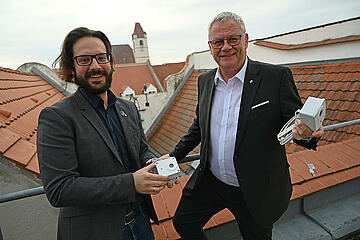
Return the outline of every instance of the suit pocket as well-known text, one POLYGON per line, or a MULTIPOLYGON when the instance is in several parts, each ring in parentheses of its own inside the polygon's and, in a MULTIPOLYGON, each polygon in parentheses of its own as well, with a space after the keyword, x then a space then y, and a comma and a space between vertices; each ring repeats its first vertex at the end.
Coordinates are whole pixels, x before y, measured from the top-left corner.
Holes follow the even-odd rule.
POLYGON ((264 101, 255 105, 251 107, 252 110, 266 105, 270 103, 270 101, 268 100, 266 101, 264 101))

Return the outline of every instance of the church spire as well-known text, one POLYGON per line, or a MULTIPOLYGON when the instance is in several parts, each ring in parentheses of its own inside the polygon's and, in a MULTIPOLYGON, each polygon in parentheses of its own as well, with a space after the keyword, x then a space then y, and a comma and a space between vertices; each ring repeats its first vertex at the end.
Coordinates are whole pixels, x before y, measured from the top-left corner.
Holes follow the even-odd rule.
POLYGON ((136 64, 137 63, 142 63, 146 62, 149 58, 149 54, 147 41, 147 37, 146 33, 142 28, 140 24, 139 22, 135 23, 134 31, 132 35, 133 47, 134 55, 136 64))

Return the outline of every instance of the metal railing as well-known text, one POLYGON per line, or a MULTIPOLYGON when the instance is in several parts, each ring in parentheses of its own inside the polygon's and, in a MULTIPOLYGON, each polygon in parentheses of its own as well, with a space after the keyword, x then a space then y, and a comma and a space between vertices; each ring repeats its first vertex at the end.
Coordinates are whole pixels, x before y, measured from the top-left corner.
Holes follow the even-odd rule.
MULTIPOLYGON (((30 197, 38 195, 45 194, 44 189, 41 185, 41 187, 38 187, 19 191, 11 193, 5 194, 0 195, 0 203, 8 202, 11 201, 30 197)), ((328 131, 350 126, 358 124, 360 124, 360 119, 356 119, 358 120, 354 120, 340 123, 327 126, 324 126, 324 131, 328 131)), ((192 154, 194 155, 189 155, 177 162, 181 163, 184 163, 200 159, 200 154, 192 154)))

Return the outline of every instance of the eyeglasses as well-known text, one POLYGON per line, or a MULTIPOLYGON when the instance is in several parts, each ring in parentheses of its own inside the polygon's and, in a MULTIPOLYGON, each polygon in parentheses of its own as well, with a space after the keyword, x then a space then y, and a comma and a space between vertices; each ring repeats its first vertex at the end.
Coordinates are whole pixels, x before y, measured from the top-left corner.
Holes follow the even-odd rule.
POLYGON ((95 58, 98 64, 105 64, 110 62, 111 60, 111 53, 98 53, 100 54, 92 55, 81 55, 73 57, 73 58, 79 66, 88 66, 92 64, 93 57, 94 58, 95 58))
POLYGON ((212 47, 212 48, 217 49, 221 49, 224 45, 225 39, 229 45, 234 46, 238 45, 240 43, 242 35, 243 36, 245 36, 245 33, 242 33, 242 34, 230 36, 229 38, 224 39, 220 39, 210 40, 209 42, 212 47))

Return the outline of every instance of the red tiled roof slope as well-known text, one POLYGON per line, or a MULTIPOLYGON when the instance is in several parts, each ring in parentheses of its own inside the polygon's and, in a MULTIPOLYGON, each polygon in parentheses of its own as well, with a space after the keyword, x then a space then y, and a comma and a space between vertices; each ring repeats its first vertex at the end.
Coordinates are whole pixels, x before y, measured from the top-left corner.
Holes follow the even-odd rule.
MULTIPOLYGON (((302 101, 305 102, 308 97, 312 96, 326 99, 326 117, 323 124, 325 126, 347 121, 358 119, 360 118, 360 62, 353 62, 349 63, 343 63, 308 66, 291 67, 296 85, 299 91, 302 101)), ((332 131, 326 132, 320 143, 320 145, 337 142, 358 136, 360 136, 360 124, 332 131)))
POLYGON ((150 70, 146 63, 138 63, 136 64, 123 64, 115 66, 115 70, 113 74, 113 79, 111 89, 115 95, 120 96, 120 92, 121 92, 128 86, 134 90, 136 95, 142 94, 143 85, 149 83, 150 83, 159 90, 154 78, 152 75, 150 70))
MULTIPOLYGON (((288 158, 290 165, 290 172, 294 189, 292 199, 293 200, 318 191, 355 178, 360 177, 360 125, 352 126, 326 132, 317 151, 304 150, 298 146, 290 145, 290 149, 296 150, 297 152, 288 151, 288 158), (315 165, 316 177, 311 176, 308 168, 301 158, 315 165)), ((303 102, 310 96, 325 98, 327 102, 327 115, 324 122, 324 126, 360 118, 360 98, 359 94, 360 78, 360 62, 352 63, 330 64, 323 65, 291 67, 297 87, 303 102)), ((169 153, 179 140, 187 131, 194 119, 197 100, 197 78, 203 72, 193 72, 180 92, 157 125, 148 137, 150 145, 161 154, 169 153)), ((162 191, 160 196, 155 196, 154 201, 162 222, 160 226, 153 226, 157 239, 163 239, 166 235, 170 240, 179 238, 172 225, 173 212, 180 198, 180 191, 185 185, 188 178, 184 178, 179 186, 162 191)), ((215 226, 234 219, 229 210, 224 210, 213 217, 205 227, 215 226)), ((191 154, 199 152, 199 145, 191 154)))
MULTIPOLYGON (((290 166, 290 172, 293 188, 293 192, 291 200, 294 200, 316 192, 353 179, 360 177, 360 136, 355 138, 329 145, 322 146, 316 151, 306 150, 295 153, 288 154, 288 158, 290 166), (308 168, 302 159, 315 165, 316 176, 311 175, 308 168)), ((171 189, 165 189, 157 195, 152 196, 160 222, 159 226, 153 224, 152 227, 155 233, 155 239, 165 239, 164 236, 169 237, 166 239, 177 239, 179 238, 172 224, 172 219, 181 196, 181 191, 190 177, 185 177, 180 179, 180 184, 175 186, 171 189)), ((227 222, 235 220, 233 216, 226 208, 212 217, 209 222, 205 225, 205 229, 220 225, 227 222)))
POLYGON ((65 97, 65 96, 40 77, 36 75, 7 69, 0 68, 0 155, 14 162, 19 166, 39 175, 38 163, 36 153, 36 139, 37 121, 41 110, 47 106, 51 105, 65 97))
POLYGON ((165 80, 169 75, 180 72, 180 70, 182 70, 185 64, 185 62, 180 62, 178 63, 168 63, 160 65, 153 65, 152 67, 158 78, 161 85, 163 86, 164 90, 165 92, 166 90, 166 80, 165 80))
MULTIPOLYGON (((182 89, 160 121, 154 129, 149 135, 148 140, 151 146, 161 154, 165 154, 171 151, 178 141, 187 131, 193 122, 195 115, 196 106, 197 102, 197 79, 199 75, 204 72, 193 72, 182 89)), ((195 149, 194 153, 199 151, 199 149, 195 149)))
MULTIPOLYGON (((360 118, 360 62, 354 62, 350 63, 326 64, 325 65, 307 66, 290 67, 293 73, 294 79, 303 103, 310 96, 322 98, 326 99, 327 114, 323 124, 325 126, 360 118)), ((186 83, 181 91, 155 128, 148 136, 149 142, 159 153, 164 154, 171 151, 180 138, 186 133, 194 118, 197 101, 197 78, 203 72, 194 72, 186 83)), ((319 145, 327 144, 337 142, 358 136, 360 136, 360 124, 326 132, 319 145)), ((299 146, 291 145, 295 150, 304 149, 299 146)))

